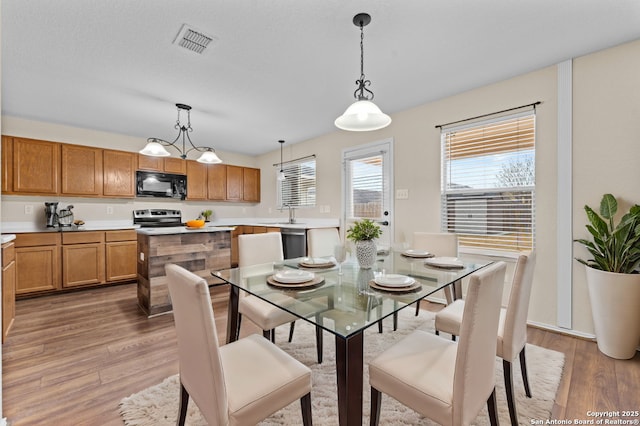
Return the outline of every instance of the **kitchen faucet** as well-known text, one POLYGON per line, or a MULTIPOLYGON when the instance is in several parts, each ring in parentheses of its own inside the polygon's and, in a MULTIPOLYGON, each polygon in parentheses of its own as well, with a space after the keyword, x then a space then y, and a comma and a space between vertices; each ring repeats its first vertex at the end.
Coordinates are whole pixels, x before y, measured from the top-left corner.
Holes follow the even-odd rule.
POLYGON ((296 222, 295 215, 295 210, 293 206, 286 204, 284 204, 283 207, 287 207, 289 212, 289 217, 288 222, 289 224, 293 224, 296 222))

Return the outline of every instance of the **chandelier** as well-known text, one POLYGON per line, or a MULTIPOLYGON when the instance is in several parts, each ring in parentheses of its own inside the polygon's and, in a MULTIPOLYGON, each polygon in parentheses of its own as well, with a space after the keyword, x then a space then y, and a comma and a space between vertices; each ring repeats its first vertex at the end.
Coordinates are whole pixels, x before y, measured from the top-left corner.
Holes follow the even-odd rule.
POLYGON ((179 103, 176 106, 178 111, 176 125, 173 127, 178 130, 178 134, 174 140, 170 142, 157 138, 147 138, 147 144, 143 149, 139 151, 143 155, 159 157, 166 157, 172 155, 164 148, 169 146, 174 148, 179 152, 182 159, 186 159, 189 152, 196 151, 201 153, 200 157, 195 161, 202 163, 211 164, 221 163, 222 161, 216 154, 214 149, 209 147, 196 147, 190 138, 189 133, 193 131, 190 122, 190 114, 191 106, 179 103), (187 121, 186 125, 182 124, 180 119, 182 111, 186 111, 187 117, 187 121), (178 145, 181 139, 182 148, 178 145), (191 147, 189 149, 187 141, 191 147))
POLYGON ((372 91, 367 88, 372 83, 365 78, 363 62, 364 53, 363 40, 364 37, 363 28, 370 23, 371 19, 370 15, 366 13, 360 13, 353 17, 353 23, 360 28, 361 35, 360 40, 360 48, 361 52, 360 65, 360 77, 356 82, 357 88, 354 93, 355 102, 347 108, 343 114, 335 120, 334 124, 341 129, 351 131, 368 131, 377 130, 388 126, 391 122, 391 118, 385 114, 372 102, 374 95, 372 91))

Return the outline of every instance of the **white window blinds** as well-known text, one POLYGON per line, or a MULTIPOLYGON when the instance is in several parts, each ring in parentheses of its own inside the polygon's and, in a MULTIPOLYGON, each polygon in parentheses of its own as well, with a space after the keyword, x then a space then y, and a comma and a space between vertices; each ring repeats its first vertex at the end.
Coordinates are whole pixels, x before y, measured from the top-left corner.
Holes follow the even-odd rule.
POLYGON ((359 158, 352 158, 347 160, 346 165, 346 175, 347 181, 351 183, 348 188, 349 192, 346 206, 347 218, 356 220, 362 218, 378 219, 383 217, 384 200, 383 197, 386 192, 386 182, 383 164, 383 153, 378 153, 359 158))
POLYGON ((278 208, 295 207, 313 207, 316 203, 316 161, 315 156, 285 163, 281 166, 285 176, 284 180, 278 182, 278 208))
POLYGON ((528 112, 456 128, 443 128, 441 136, 442 150, 442 185, 441 190, 442 230, 458 234, 460 247, 485 252, 501 251, 516 252, 532 250, 534 245, 535 225, 535 117, 533 110, 528 112))

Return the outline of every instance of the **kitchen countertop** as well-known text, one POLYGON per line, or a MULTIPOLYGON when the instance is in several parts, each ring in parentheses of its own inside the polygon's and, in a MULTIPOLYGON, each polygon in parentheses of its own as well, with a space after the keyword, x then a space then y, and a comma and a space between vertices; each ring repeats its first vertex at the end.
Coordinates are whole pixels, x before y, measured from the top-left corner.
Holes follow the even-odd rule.
POLYGON ((13 234, 2 234, 0 237, 0 243, 3 244, 7 243, 11 241, 15 240, 16 236, 13 234))

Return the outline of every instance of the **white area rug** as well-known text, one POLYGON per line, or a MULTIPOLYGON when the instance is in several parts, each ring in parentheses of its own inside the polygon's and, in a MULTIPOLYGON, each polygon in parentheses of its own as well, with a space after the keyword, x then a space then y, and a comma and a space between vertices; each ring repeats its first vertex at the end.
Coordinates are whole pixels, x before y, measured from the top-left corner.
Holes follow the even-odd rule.
MULTIPOLYGON (((334 336, 326 331, 324 335, 324 361, 319 366, 316 362, 315 335, 312 325, 298 320, 292 344, 287 342, 288 327, 278 327, 276 341, 279 346, 313 370, 312 404, 314 425, 338 425, 337 413, 334 336)), ((532 398, 526 398, 518 362, 514 363, 514 384, 520 425, 530 425, 532 420, 549 419, 564 366, 564 354, 532 345, 527 345, 527 362, 532 398)), ((174 425, 177 418, 179 390, 178 375, 173 375, 159 384, 122 399, 120 409, 125 424, 130 426, 147 425, 151 426, 174 425)), ((384 334, 379 334, 375 325, 365 332, 365 351, 363 424, 368 424, 370 395, 367 363, 379 353, 417 328, 433 331, 433 314, 423 311, 418 318, 414 316, 414 309, 407 308, 400 312, 399 326, 397 331, 393 333, 391 317, 384 321, 384 334)), ((432 425, 433 423, 384 394, 380 421, 381 425, 432 425)), ((262 423, 263 426, 301 424, 300 403, 296 402, 278 412, 262 423)), ((502 374, 502 359, 496 359, 496 378, 499 416, 501 424, 510 424, 502 374)), ((207 425, 192 399, 189 404, 187 425, 194 426, 207 425)), ((477 417, 475 425, 489 425, 488 416, 485 409, 477 417)))

